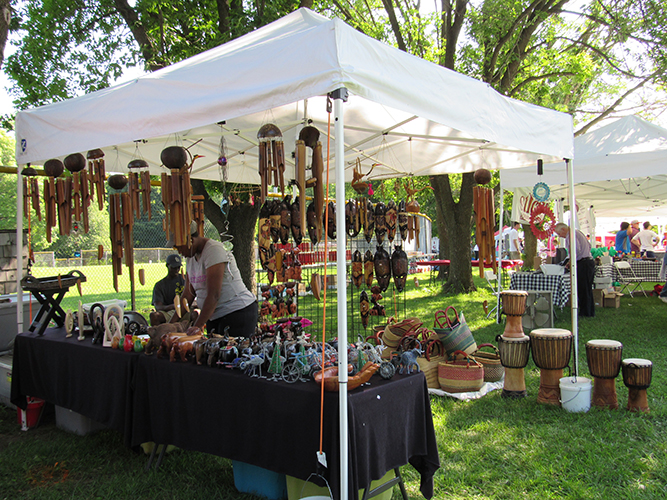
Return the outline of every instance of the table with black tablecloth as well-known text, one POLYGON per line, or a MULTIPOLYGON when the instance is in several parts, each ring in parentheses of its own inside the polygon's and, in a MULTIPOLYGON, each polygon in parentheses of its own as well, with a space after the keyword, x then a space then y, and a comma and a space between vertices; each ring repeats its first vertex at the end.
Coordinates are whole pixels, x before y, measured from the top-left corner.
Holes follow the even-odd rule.
MULTIPOLYGON (((316 453, 319 448, 320 387, 311 382, 290 384, 249 377, 238 371, 179 362, 92 345, 89 338, 79 343, 75 337, 64 339, 64 329, 48 330, 44 337, 27 334, 18 335, 15 349, 12 398, 16 405, 27 395, 38 397, 73 410, 122 431, 129 446, 148 441, 173 444, 182 448, 214 454, 248 463, 305 480, 316 468, 316 453), (50 353, 56 354, 58 360, 52 360, 50 353)), ((420 373, 395 377, 388 382, 374 375, 371 385, 353 390, 348 394, 350 495, 392 469, 410 462, 421 475, 421 492, 429 498, 433 492, 433 474, 440 464, 425 377, 420 373)), ((328 462, 328 479, 337 499, 339 484, 339 432, 338 393, 325 393, 323 446, 328 462)))
POLYGON ((17 335, 14 342, 11 390, 11 402, 19 407, 26 409, 26 396, 40 398, 61 407, 74 411, 123 433, 126 444, 130 443, 132 420, 132 395, 131 386, 139 354, 104 348, 99 344, 93 344, 90 336, 79 342, 77 334, 66 339, 65 328, 49 329, 42 335, 28 332, 17 335))
MULTIPOLYGON (((632 270, 635 276, 643 281, 653 283, 660 283, 664 281, 659 278, 662 262, 660 261, 656 261, 637 259, 631 259, 629 262, 632 270)), ((620 281, 620 276, 618 271, 612 263, 608 263, 596 266, 596 277, 604 277, 611 278, 615 281, 620 281)))

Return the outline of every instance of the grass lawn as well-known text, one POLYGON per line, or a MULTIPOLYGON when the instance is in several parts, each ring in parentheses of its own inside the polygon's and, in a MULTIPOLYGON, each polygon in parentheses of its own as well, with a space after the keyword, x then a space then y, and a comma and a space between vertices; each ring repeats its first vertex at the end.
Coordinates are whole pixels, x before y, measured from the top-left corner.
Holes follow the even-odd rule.
MULTIPOLYGON (((619 309, 597 309, 595 318, 582 318, 579 322, 579 374, 589 377, 584 344, 591 339, 614 339, 624 343, 623 357, 647 358, 653 361, 653 380, 648 390, 650 414, 631 414, 624 409, 628 393, 619 374, 616 384, 620 410, 609 411, 592 408, 588 413, 576 414, 536 403, 540 372, 531 359, 525 371, 528 398, 520 400, 503 400, 497 390, 480 399, 466 402, 435 396, 430 396, 442 468, 435 475, 435 499, 667 499, 667 394, 666 383, 667 341, 667 305, 654 297, 623 297, 619 309)), ((219 498, 253 499, 250 495, 240 495, 234 488, 230 461, 196 452, 177 450, 168 455, 159 471, 144 472, 146 457, 123 447, 121 435, 109 430, 81 438, 55 428, 53 416, 46 416, 38 428, 21 433, 13 411, 0 409, 0 498, 39 499, 90 498, 202 499, 219 498)), ((505 327, 485 318, 480 302, 494 298, 478 279, 479 291, 468 295, 444 296, 420 274, 420 286, 416 288, 411 276, 401 307, 409 316, 418 316, 430 327, 435 312, 451 304, 463 311, 477 343, 493 342, 505 327)), ((402 467, 410 498, 419 498, 419 476, 410 465, 402 467)), ((556 327, 570 329, 570 309, 558 311, 556 327)), ((208 424, 202 432, 229 432, 208 424)), ((389 297, 384 298, 386 308, 394 307, 389 297)), ((393 499, 401 498, 395 487, 393 499)), ((160 275, 165 265, 156 265, 160 275)), ((326 314, 335 317, 335 310, 326 314)))

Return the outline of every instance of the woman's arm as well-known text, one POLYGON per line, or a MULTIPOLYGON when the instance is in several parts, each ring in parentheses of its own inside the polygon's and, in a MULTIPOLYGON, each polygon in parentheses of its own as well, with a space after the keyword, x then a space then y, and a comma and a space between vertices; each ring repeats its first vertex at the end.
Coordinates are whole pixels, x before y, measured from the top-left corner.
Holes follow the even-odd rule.
POLYGON ((226 267, 226 263, 218 263, 206 269, 206 283, 207 295, 204 303, 200 305, 200 313, 195 323, 187 331, 187 335, 194 335, 201 331, 214 312, 216 308, 221 292, 224 274, 226 267))

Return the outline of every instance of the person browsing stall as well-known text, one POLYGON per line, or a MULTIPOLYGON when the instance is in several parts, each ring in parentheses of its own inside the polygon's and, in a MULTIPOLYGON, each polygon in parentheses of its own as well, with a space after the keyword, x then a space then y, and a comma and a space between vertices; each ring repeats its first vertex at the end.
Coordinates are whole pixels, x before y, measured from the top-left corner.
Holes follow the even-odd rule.
POLYGON ((655 255, 653 250, 658 241, 657 235, 652 231, 650 222, 646 221, 643 225, 643 229, 632 238, 632 243, 633 243, 639 246, 641 255, 654 260, 655 255))
POLYGON ((615 240, 615 249, 617 253, 626 254, 630 253, 630 238, 628 232, 630 225, 629 223, 624 221, 620 226, 620 230, 616 233, 615 240))
POLYGON ((627 229, 627 234, 631 241, 631 252, 634 252, 634 255, 639 256, 640 252, 640 248, 639 245, 632 241, 634 238, 641 230, 639 226, 639 222, 637 219, 633 219, 630 224, 631 227, 627 229))
POLYGON ((521 245, 518 232, 521 226, 519 222, 514 222, 510 231, 509 232, 509 255, 510 259, 515 260, 520 260, 521 256, 521 245))
MULTIPOLYGON (((593 287, 595 271, 595 263, 591 254, 591 245, 584 233, 575 228, 575 247, 577 262, 577 275, 576 273, 579 313, 580 316, 595 316, 595 305, 593 295, 593 287)), ((558 236, 566 239, 566 243, 568 250, 570 247, 570 240, 569 225, 562 223, 557 223, 554 230, 558 236)))
POLYGON ((182 262, 180 256, 176 254, 170 254, 166 260, 166 266, 168 270, 168 275, 155 284, 153 289, 152 304, 156 309, 150 313, 150 323, 152 327, 163 323, 170 323, 175 313, 174 299, 177 294, 181 294, 183 290, 185 281, 181 273, 182 262))
POLYGON ((189 304, 196 298, 200 311, 197 320, 187 331, 188 336, 200 333, 205 325, 208 333, 224 334, 227 326, 229 336, 249 337, 255 332, 258 316, 258 305, 256 297, 247 289, 242 279, 233 254, 220 242, 198 235, 197 224, 193 221, 190 226, 190 246, 184 245, 174 246, 173 234, 166 246, 173 246, 182 256, 186 257, 186 271, 184 295, 189 304))

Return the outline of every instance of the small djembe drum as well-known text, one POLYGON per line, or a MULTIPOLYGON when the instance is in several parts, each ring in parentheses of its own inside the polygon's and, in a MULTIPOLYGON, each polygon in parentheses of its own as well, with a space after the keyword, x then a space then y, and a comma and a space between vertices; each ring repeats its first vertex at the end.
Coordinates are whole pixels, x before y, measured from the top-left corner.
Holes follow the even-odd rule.
POLYGON ((588 365, 590 373, 594 378, 594 382, 592 400, 592 405, 604 408, 614 409, 618 409, 618 403, 615 382, 621 367, 622 351, 623 345, 618 341, 603 339, 596 340, 591 340, 586 343, 586 352, 588 365))
POLYGON ((530 332, 530 339, 533 359, 536 365, 540 370, 540 385, 537 398, 538 403, 560 406, 560 380, 563 376, 563 369, 569 365, 573 335, 569 330, 554 328, 545 328, 543 329, 535 329, 530 332))
POLYGON ((627 410, 633 411, 649 412, 649 409, 646 390, 650 385, 652 377, 652 362, 646 359, 632 358, 622 360, 622 372, 624 384, 629 390, 627 410))
POLYGON ((500 397, 518 399, 527 396, 525 381, 524 369, 528 362, 530 350, 530 337, 524 335, 520 338, 514 337, 507 337, 504 335, 498 335, 496 339, 500 356, 500 361, 505 370, 505 375, 504 386, 500 397))
POLYGON ((522 322, 522 317, 525 311, 525 306, 528 295, 526 291, 516 290, 507 290, 500 293, 502 304, 502 311, 507 317, 503 336, 510 338, 520 338, 524 337, 522 322))

